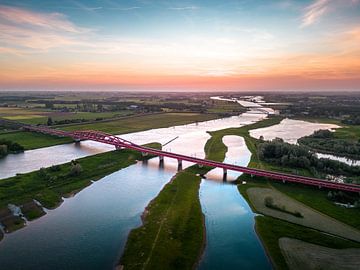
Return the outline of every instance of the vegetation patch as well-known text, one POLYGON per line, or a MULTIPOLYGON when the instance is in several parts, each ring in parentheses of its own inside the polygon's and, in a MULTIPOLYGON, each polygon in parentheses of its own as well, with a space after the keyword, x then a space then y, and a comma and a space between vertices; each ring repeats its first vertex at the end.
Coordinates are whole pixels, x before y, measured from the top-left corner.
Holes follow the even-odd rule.
POLYGON ((24 147, 21 145, 12 141, 3 139, 0 139, 0 159, 10 153, 17 153, 22 152, 24 151, 24 147))
POLYGON ((295 211, 293 212, 286 209, 285 205, 280 206, 276 204, 274 204, 273 198, 269 196, 270 197, 265 197, 264 202, 265 206, 272 209, 280 211, 285 213, 290 214, 296 217, 303 218, 303 216, 299 211, 295 211))
POLYGON ((348 181, 350 182, 355 181, 360 174, 360 166, 351 166, 339 161, 322 158, 317 158, 315 154, 309 150, 309 148, 303 146, 286 143, 281 139, 278 138, 271 141, 261 141, 258 145, 257 152, 260 160, 283 167, 289 167, 309 170, 313 175, 320 178, 324 178, 327 174, 340 176, 344 175, 349 177, 348 181))
POLYGON ((276 269, 288 269, 286 262, 279 245, 279 239, 283 237, 294 238, 305 242, 323 246, 336 249, 353 248, 360 248, 360 243, 358 243, 318 232, 309 228, 266 216, 255 216, 256 224, 256 229, 266 250, 272 261, 276 269))
POLYGON ((338 156, 342 156, 351 158, 360 159, 360 138, 356 141, 357 140, 341 139, 335 137, 335 133, 327 130, 319 130, 308 136, 298 139, 299 144, 306 146, 310 148, 315 151, 333 154, 338 156))
POLYGON ((26 219, 30 221, 38 218, 46 214, 42 207, 39 205, 35 203, 36 202, 32 200, 20 206, 22 214, 26 217, 26 219))
POLYGON ((120 262, 126 269, 168 269, 190 269, 194 267, 201 253, 203 244, 205 240, 203 224, 204 220, 199 199, 198 192, 201 180, 200 176, 195 174, 199 172, 204 173, 204 169, 196 169, 194 165, 193 167, 180 172, 167 184, 159 194, 147 207, 144 213, 142 226, 131 231, 129 235, 125 250, 120 262))

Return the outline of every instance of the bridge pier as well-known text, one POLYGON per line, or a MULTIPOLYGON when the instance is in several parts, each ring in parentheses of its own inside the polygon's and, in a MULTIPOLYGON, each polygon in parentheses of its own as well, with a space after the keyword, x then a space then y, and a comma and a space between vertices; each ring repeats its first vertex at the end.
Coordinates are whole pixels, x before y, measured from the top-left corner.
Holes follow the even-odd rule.
POLYGON ((182 170, 182 160, 180 159, 178 159, 178 169, 177 167, 178 171, 182 170))
POLYGON ((115 149, 118 150, 124 149, 120 146, 116 145, 115 145, 115 149))
POLYGON ((146 152, 141 152, 142 157, 144 157, 148 155, 148 153, 146 152))
POLYGON ((81 139, 77 138, 74 138, 74 142, 76 143, 80 143, 81 139))
POLYGON ((159 166, 162 167, 164 166, 164 156, 159 156, 159 166))
POLYGON ((198 164, 199 169, 200 168, 203 168, 203 165, 202 164, 198 164))
POLYGON ((223 182, 226 182, 227 178, 227 169, 225 168, 223 168, 223 182))
POLYGON ((287 182, 284 180, 281 181, 285 184, 287 182))

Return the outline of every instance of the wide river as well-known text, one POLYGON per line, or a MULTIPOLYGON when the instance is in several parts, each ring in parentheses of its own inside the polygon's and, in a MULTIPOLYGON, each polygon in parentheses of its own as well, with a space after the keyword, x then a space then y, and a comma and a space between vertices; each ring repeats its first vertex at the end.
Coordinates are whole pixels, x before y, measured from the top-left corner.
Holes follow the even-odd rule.
MULTIPOLYGON (((28 222, 25 228, 6 235, 0 243, 0 269, 112 269, 121 255, 129 232, 133 228, 141 224, 140 216, 148 202, 155 197, 176 172, 177 160, 165 159, 165 167, 160 169, 158 160, 155 158, 144 164, 140 162, 100 179, 71 198, 65 199, 61 206, 53 210, 48 210, 46 215, 32 222, 28 222)), ((203 180, 200 189, 200 199, 206 221, 207 245, 199 268, 204 269, 234 268, 251 269, 267 269, 271 267, 254 229, 254 214, 235 186, 222 182, 222 173, 216 169, 208 173, 207 180, 203 180)), ((149 130, 120 136, 141 145, 153 141, 165 143, 177 137, 175 140, 165 146, 163 150, 204 158, 204 145, 210 137, 207 131, 243 126, 263 119, 267 114, 245 113, 239 116, 187 125, 149 130)), ((85 140, 79 144, 68 144, 34 150, 17 155, 11 155, 0 161, 0 178, 4 178, 55 164, 63 163, 78 158, 113 149, 109 146, 85 140)), ((242 165, 246 165, 251 157, 242 138, 227 135, 223 142, 230 147, 226 157, 226 162, 242 165)), ((232 180, 237 176, 229 172, 228 179, 232 180)), ((183 167, 189 166, 189 163, 184 163, 183 167)))
MULTIPOLYGON (((159 168, 158 159, 154 158, 146 164, 140 162, 100 179, 71 198, 65 199, 63 204, 55 210, 48 210, 46 215, 28 224, 25 228, 6 235, 0 243, 0 269, 112 269, 117 262, 123 250, 129 231, 141 224, 140 216, 146 206, 158 193, 176 172, 177 160, 165 159, 165 168, 159 168)), ((239 266, 246 262, 250 265, 253 259, 248 256, 249 252, 255 255, 257 261, 269 268, 271 267, 254 230, 254 215, 244 199, 242 198, 235 185, 225 185, 222 181, 222 174, 214 170, 207 176, 215 181, 203 181, 200 192, 200 197, 206 218, 206 226, 210 228, 207 235, 208 243, 201 269, 215 269, 215 264, 208 263, 219 251, 228 263, 233 262, 230 266, 239 266), (228 241, 228 247, 232 249, 232 253, 220 251, 225 238, 230 239, 235 237, 237 241, 228 241), (229 225, 230 227, 215 228, 211 225, 214 220, 223 220, 224 226, 229 225), (228 198, 224 201, 209 200, 210 194, 217 194, 218 198, 228 198), (227 219, 224 219, 224 212, 228 208, 227 219)), ((264 118, 266 114, 244 114, 238 116, 186 125, 121 135, 125 139, 141 144, 155 141, 165 143, 176 137, 179 137, 165 146, 165 150, 204 158, 204 145, 210 137, 207 131, 216 130, 250 124, 264 118)), ((109 146, 84 140, 80 145, 74 144, 61 145, 29 151, 19 155, 10 155, 0 162, 0 177, 4 178, 55 164, 63 163, 80 157, 111 150, 109 146)), ((241 138, 235 142, 231 141, 224 141, 232 150, 227 155, 227 162, 246 165, 251 156, 241 138)), ((234 179, 229 172, 229 180, 234 179)), ((183 167, 189 166, 189 163, 184 163, 183 167)))

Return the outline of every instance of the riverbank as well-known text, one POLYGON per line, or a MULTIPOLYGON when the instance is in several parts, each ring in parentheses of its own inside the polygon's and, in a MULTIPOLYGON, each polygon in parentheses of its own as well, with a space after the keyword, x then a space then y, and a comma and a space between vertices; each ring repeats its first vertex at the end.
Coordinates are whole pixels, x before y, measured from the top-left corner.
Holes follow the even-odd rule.
MULTIPOLYGON (((100 122, 89 124, 85 124, 73 125, 60 128, 61 129, 70 131, 73 130, 87 130, 92 129, 110 133, 116 135, 153 129, 170 127, 176 125, 182 125, 216 119, 220 117, 216 114, 185 113, 164 113, 160 114, 144 115, 123 118, 111 121, 100 122)), ((0 139, 9 139, 22 145, 27 150, 28 150, 74 142, 71 138, 63 138, 37 133, 31 132, 19 131, 10 133, 0 134, 0 139)))
MULTIPOLYGON (((62 202, 64 197, 70 196, 75 193, 88 186, 95 181, 113 172, 128 166, 143 158, 140 152, 124 149, 120 151, 113 151, 79 159, 75 161, 64 164, 41 169, 30 173, 22 174, 0 181, 0 207, 3 211, 3 220, 7 221, 5 229, 9 231, 19 227, 19 218, 10 213, 6 210, 9 204, 17 205, 24 211, 24 215, 30 220, 37 218, 44 214, 43 211, 39 211, 33 203, 36 199, 43 207, 51 209, 59 206, 62 202)), ((162 146, 156 142, 147 146, 159 149, 162 146)), ((150 155, 144 158, 151 158, 150 155)), ((20 222, 24 223, 24 219, 20 222)))
POLYGON ((201 208, 198 192, 201 180, 199 173, 205 173, 209 168, 198 169, 196 165, 176 174, 172 180, 163 188, 159 194, 146 208, 143 217, 143 224, 140 228, 133 229, 129 235, 125 250, 120 261, 120 265, 127 269, 171 269, 190 269, 194 267, 201 255, 206 237, 205 236, 204 217, 201 208))
MULTIPOLYGON (((126 269, 158 269, 160 265, 165 269, 172 269, 176 268, 187 269, 193 268, 201 257, 206 239, 205 235, 204 218, 200 205, 199 194, 199 188, 201 180, 200 176, 208 172, 212 168, 200 168, 196 165, 176 174, 172 181, 167 184, 159 194, 145 209, 143 217, 143 225, 135 229, 130 233, 123 256, 120 261, 120 265, 126 269)), ((220 132, 210 132, 212 137, 206 142, 205 149, 206 157, 213 160, 220 161, 224 160, 227 149, 223 142, 220 132)), ((227 135, 239 135, 251 129, 279 123, 282 118, 275 117, 246 126, 239 129, 235 128, 226 129, 227 135)))

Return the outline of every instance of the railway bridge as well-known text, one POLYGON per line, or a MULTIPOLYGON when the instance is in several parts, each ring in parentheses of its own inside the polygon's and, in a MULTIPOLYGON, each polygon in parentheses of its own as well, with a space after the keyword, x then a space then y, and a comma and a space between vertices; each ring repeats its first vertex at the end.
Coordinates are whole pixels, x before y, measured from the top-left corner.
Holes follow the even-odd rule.
POLYGON ((276 181, 300 183, 306 185, 315 186, 321 188, 325 188, 360 193, 360 185, 333 182, 321 179, 289 174, 258 169, 224 163, 205 159, 198 158, 180 154, 173 153, 141 146, 116 136, 99 131, 88 130, 84 131, 64 131, 41 126, 23 126, 25 130, 36 132, 63 137, 70 137, 77 141, 86 140, 90 140, 115 146, 116 149, 121 149, 125 148, 134 150, 146 154, 150 154, 159 156, 161 162, 164 157, 172 158, 177 160, 180 167, 183 161, 187 161, 202 166, 216 167, 224 169, 224 175, 229 170, 240 172, 256 176, 265 177, 276 181))

